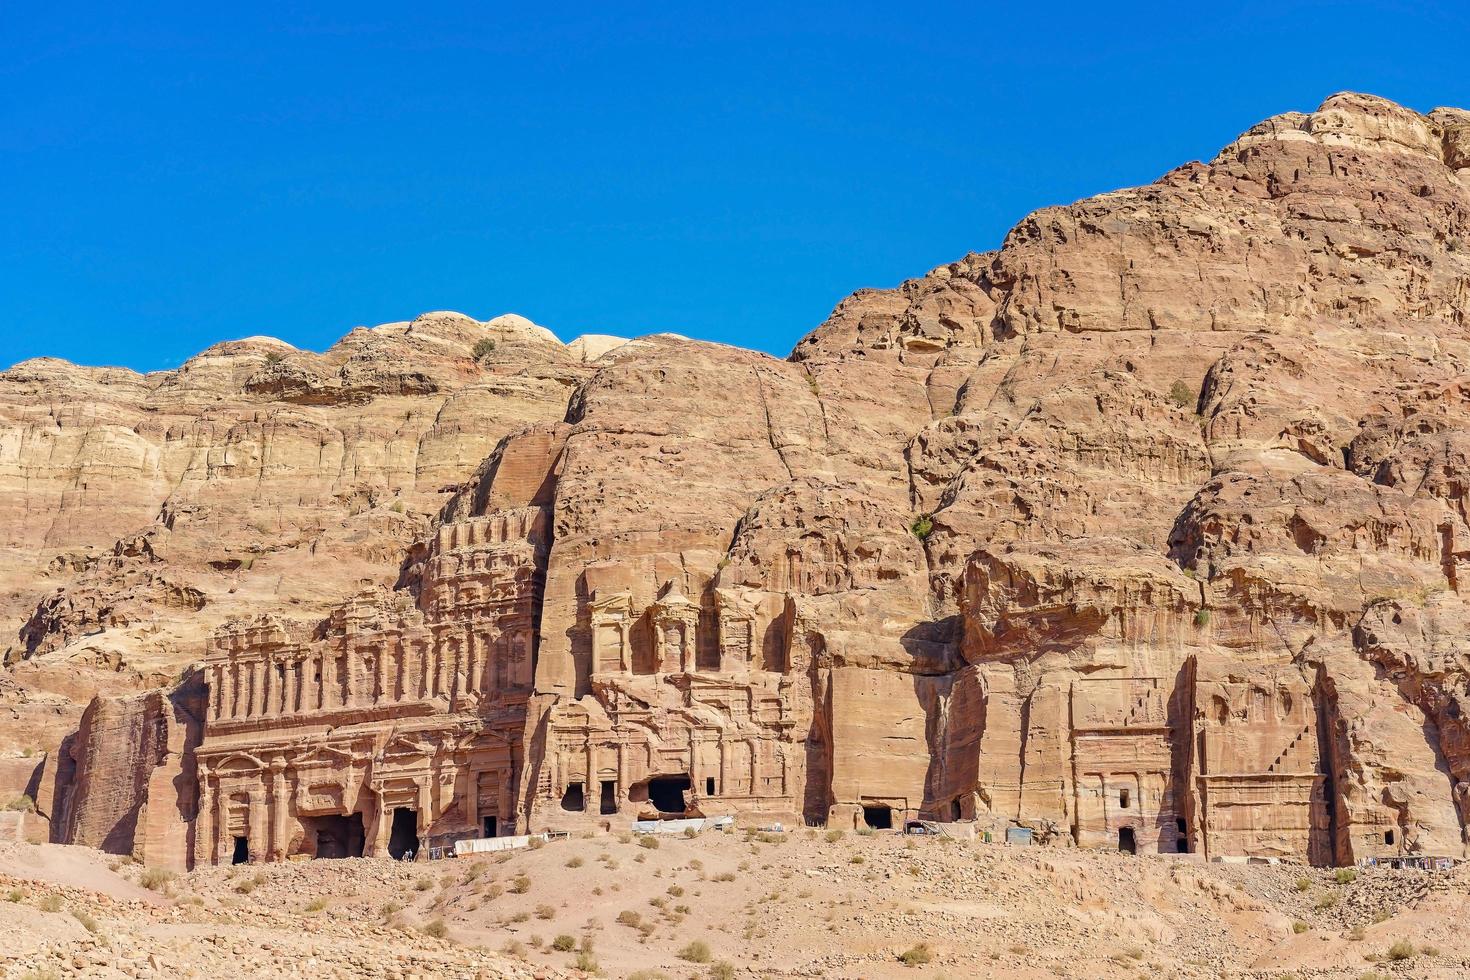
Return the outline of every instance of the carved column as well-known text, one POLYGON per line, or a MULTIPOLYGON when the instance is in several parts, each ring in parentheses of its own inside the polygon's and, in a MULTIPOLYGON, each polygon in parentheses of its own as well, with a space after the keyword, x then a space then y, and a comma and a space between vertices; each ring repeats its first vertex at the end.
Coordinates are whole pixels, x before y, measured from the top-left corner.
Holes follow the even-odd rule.
POLYGON ((377 706, 388 700, 387 693, 388 675, 386 662, 388 654, 387 644, 380 644, 375 653, 374 663, 375 667, 373 702, 377 706))
POLYGON ((197 819, 194 852, 195 865, 216 863, 218 854, 217 833, 215 826, 216 810, 216 788, 211 786, 210 780, 212 775, 208 767, 202 764, 196 769, 200 791, 200 802, 197 819))
POLYGON ((586 745, 586 775, 584 785, 584 812, 589 808, 589 802, 593 797, 593 790, 597 785, 598 780, 596 763, 597 755, 596 746, 593 734, 589 729, 586 745))
POLYGON ((357 673, 354 669, 355 652, 352 648, 350 641, 344 639, 342 663, 343 667, 343 687, 342 702, 344 707, 352 707, 358 703, 359 687, 357 680, 357 673))
POLYGON ((214 796, 216 808, 216 828, 215 849, 212 863, 218 864, 224 860, 228 860, 225 850, 233 845, 231 838, 229 822, 229 799, 224 786, 216 776, 216 787, 214 796))
POLYGON ((465 691, 470 694, 476 694, 479 690, 477 661, 478 657, 478 647, 476 635, 472 627, 465 630, 465 691))
POLYGON ((723 731, 719 735, 718 747, 719 759, 719 783, 717 790, 722 795, 728 794, 728 747, 723 731))
POLYGON ((286 768, 285 760, 279 756, 272 760, 270 769, 271 773, 270 855, 273 860, 285 860, 287 845, 287 824, 288 818, 286 768))
POLYGON ((262 659, 257 658, 251 662, 250 667, 251 681, 249 707, 246 717, 258 717, 264 713, 264 692, 265 666, 262 659))

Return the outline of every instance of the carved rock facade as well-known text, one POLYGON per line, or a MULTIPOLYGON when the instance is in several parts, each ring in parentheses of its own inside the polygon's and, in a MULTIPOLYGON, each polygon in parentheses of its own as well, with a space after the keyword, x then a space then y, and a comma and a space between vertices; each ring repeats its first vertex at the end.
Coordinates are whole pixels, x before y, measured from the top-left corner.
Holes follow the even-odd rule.
POLYGON ((1463 477, 1470 363, 1470 175, 1463 149, 1470 118, 1456 109, 1424 114, 1349 93, 1255 126, 1208 164, 1187 164, 1151 185, 1029 215, 994 253, 969 256, 898 288, 854 293, 784 361, 732 348, 655 336, 596 359, 571 392, 562 422, 538 421, 507 436, 410 551, 395 585, 352 599, 316 626, 268 615, 225 625, 211 640, 203 674, 209 706, 197 758, 194 860, 392 853, 477 833, 586 828, 687 809, 763 821, 892 825, 912 816, 1029 829, 1043 842, 1222 858, 1275 857, 1326 864, 1405 854, 1466 857, 1470 812, 1470 609, 1461 593, 1470 539, 1463 477))

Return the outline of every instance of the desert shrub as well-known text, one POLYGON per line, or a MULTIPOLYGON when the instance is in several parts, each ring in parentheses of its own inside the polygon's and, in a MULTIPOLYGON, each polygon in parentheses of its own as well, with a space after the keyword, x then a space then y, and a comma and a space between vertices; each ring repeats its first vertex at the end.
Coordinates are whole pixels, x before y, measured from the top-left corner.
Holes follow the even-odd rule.
POLYGON ((524 958, 526 954, 526 949, 524 945, 517 941, 513 940, 509 940, 504 945, 501 950, 505 955, 517 958, 524 958))
POLYGON ((555 908, 549 905, 543 904, 537 907, 535 914, 537 918, 544 921, 553 919, 555 916, 555 908))
POLYGON ((899 959, 905 966, 912 967, 926 964, 932 961, 932 953, 926 943, 918 943, 900 955, 899 959))
POLYGON ((1209 609, 1201 608, 1196 613, 1194 619, 1195 626, 1201 628, 1208 626, 1211 620, 1211 613, 1209 609))
POLYGON ((866 837, 873 836, 875 832, 872 827, 864 826, 857 829, 856 832, 858 836, 866 837))
POLYGON ((734 873, 728 872, 723 872, 712 877, 712 881, 717 882, 733 882, 736 877, 734 873))
POLYGON ((589 951, 579 951, 573 962, 574 968, 585 973, 596 975, 601 973, 601 969, 594 956, 589 951))
POLYGON ((694 940, 676 953, 680 958, 688 962, 700 964, 709 963, 712 959, 712 953, 707 943, 702 940, 694 940))
POLYGON ((320 912, 326 908, 327 904, 326 898, 318 897, 305 906, 305 912, 310 913, 320 912))
POLYGON ((1295 884, 1295 887, 1298 892, 1306 892, 1312 887, 1312 880, 1309 878, 1304 876, 1298 878, 1295 884))
POLYGON ((473 347, 472 351, 474 359, 478 361, 483 359, 496 350, 496 341, 492 338, 485 337, 477 340, 473 347))
POLYGON ((1171 386, 1169 393, 1169 400, 1182 409, 1196 404, 1196 396, 1186 383, 1181 380, 1175 380, 1171 386))
POLYGON ((428 877, 421 877, 414 882, 414 890, 421 892, 430 890, 434 887, 434 883, 432 879, 428 877))
POLYGON ((552 944, 552 948, 557 951, 562 952, 569 952, 575 949, 577 944, 576 938, 568 934, 560 934, 553 939, 552 944))
POLYGON ((1309 930, 1310 926, 1305 922, 1299 920, 1294 922, 1293 921, 1292 930, 1294 934, 1302 934, 1309 930))
POLYGON ((641 924, 642 920, 641 914, 633 910, 625 910, 620 912, 616 919, 616 923, 633 928, 637 928, 641 924))
POLYGON ((652 835, 641 835, 638 839, 638 845, 643 848, 650 849, 657 849, 661 846, 658 838, 652 835))
POLYGON ((6 810, 11 811, 18 811, 29 812, 34 811, 35 807, 34 799, 27 794, 20 794, 9 801, 6 805, 6 810))
POLYGON ((21 888, 12 888, 5 894, 5 900, 12 903, 20 902, 26 895, 21 888))
POLYGON ((686 839, 693 839, 698 836, 698 832, 693 827, 689 827, 684 830, 683 835, 686 839))
POLYGON ((857 854, 850 857, 850 864, 859 865, 865 863, 865 859, 863 855, 857 854))
POLYGON ((1353 942, 1360 942, 1364 940, 1366 935, 1365 928, 1361 925, 1355 925, 1349 932, 1347 938, 1353 942))
POLYGON ((1410 959, 1414 956, 1416 951, 1414 945, 1406 939, 1399 939, 1392 944, 1387 952, 1387 958, 1391 961, 1402 961, 1410 959))
POLYGON ((528 842, 528 847, 532 850, 537 850, 546 846, 547 842, 545 838, 532 836, 528 842))
POLYGON ((582 867, 584 863, 584 859, 579 856, 570 859, 565 863, 565 867, 574 869, 582 867))
POLYGON ((39 909, 46 912, 57 912, 61 911, 62 905, 62 901, 60 897, 54 894, 43 897, 38 904, 39 909))
POLYGON ((90 933, 95 934, 99 932, 100 926, 96 919, 83 909, 72 909, 72 916, 90 933))
POLYGON ((841 840, 845 833, 839 829, 833 829, 827 831, 825 835, 826 842, 831 843, 835 843, 841 840))
POLYGON ((1318 897, 1314 907, 1319 910, 1324 910, 1332 908, 1336 905, 1338 900, 1336 895, 1331 893, 1326 893, 1318 897))
POLYGON ((519 874, 513 879, 510 889, 514 894, 524 894, 529 891, 531 885, 531 881, 530 877, 524 874, 519 874))
POLYGON ((1338 868, 1335 873, 1335 879, 1338 884, 1342 885, 1349 884, 1357 880, 1358 874, 1357 869, 1351 868, 1338 868))
POLYGON ((423 926, 421 931, 434 938, 444 939, 448 933, 448 928, 442 919, 436 919, 423 926))
POLYGON ((735 974, 735 968, 732 964, 722 961, 714 964, 710 967, 709 976, 712 980, 734 980, 735 974))
POLYGON ((931 515, 926 513, 916 516, 910 524, 909 529, 913 535, 922 541, 927 539, 932 533, 934 528, 934 523, 931 515))
POLYGON ((385 918, 390 917, 403 909, 402 904, 396 901, 389 901, 380 907, 380 914, 385 918))
POLYGON ((685 890, 680 886, 674 885, 667 888, 667 894, 671 897, 677 898, 683 896, 685 890))
POLYGON ((139 884, 150 890, 160 890, 174 879, 174 873, 168 870, 160 868, 145 868, 139 878, 139 884))

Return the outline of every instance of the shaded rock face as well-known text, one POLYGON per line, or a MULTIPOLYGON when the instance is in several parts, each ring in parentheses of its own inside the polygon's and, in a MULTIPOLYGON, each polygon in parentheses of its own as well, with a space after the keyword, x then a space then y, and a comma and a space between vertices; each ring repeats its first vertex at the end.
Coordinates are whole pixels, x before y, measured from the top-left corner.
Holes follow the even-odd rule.
MULTIPOLYGON (((569 353, 564 411, 510 434, 443 507, 394 584, 354 599, 317 624, 272 618, 226 624, 211 641, 204 672, 210 700, 199 757, 195 859, 273 858, 343 847, 371 855, 489 833, 576 827, 671 812, 881 825, 918 817, 1030 828, 1041 841, 1221 857, 1276 856, 1328 864, 1404 854, 1464 857, 1470 806, 1470 741, 1460 564, 1468 554, 1462 464, 1470 298, 1470 116, 1453 109, 1422 115, 1373 97, 1347 94, 1255 126, 1208 163, 1183 166, 1152 184, 1029 215, 994 253, 972 255, 895 288, 854 293, 785 360, 666 336, 569 353)), ((352 400, 376 375, 301 369, 254 382, 297 405, 352 400)), ((417 368, 395 391, 444 384, 417 368)), ((50 606, 27 635, 55 634, 50 606)))

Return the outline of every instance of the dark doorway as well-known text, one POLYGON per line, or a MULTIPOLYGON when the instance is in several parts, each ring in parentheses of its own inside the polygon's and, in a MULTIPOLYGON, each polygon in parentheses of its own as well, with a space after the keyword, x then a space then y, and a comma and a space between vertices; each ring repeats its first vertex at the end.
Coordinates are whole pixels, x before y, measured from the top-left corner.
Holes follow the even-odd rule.
POLYGON ((649 799, 660 813, 681 814, 688 808, 683 794, 691 788, 691 779, 687 776, 664 776, 651 779, 648 785, 649 799))
POLYGON ((403 858, 405 854, 416 852, 418 848, 418 818, 417 811, 409 808, 395 808, 393 812, 388 849, 389 856, 396 860, 403 858))
POLYGON ((1384 832, 1384 842, 1386 845, 1390 845, 1394 844, 1395 838, 1394 832, 1391 829, 1384 832))
POLYGON ((892 808, 885 806, 875 806, 863 805, 863 818, 867 827, 874 829, 891 829, 893 825, 892 814, 892 808))
POLYGON ((249 857, 248 838, 243 836, 236 836, 234 839, 233 854, 231 863, 235 865, 248 863, 249 857))
POLYGON ((1176 849, 1178 853, 1189 853, 1189 845, 1187 824, 1185 818, 1177 818, 1176 823, 1177 836, 1176 849))
POLYGON ((706 790, 705 795, 708 797, 712 797, 716 796, 716 783, 715 778, 711 776, 712 777, 706 777, 706 790))
POLYGON ((959 821, 962 817, 962 809, 960 801, 957 799, 951 802, 950 813, 950 818, 951 822, 959 821))
POLYGON ((1128 827, 1124 827, 1119 830, 1118 837, 1118 851, 1129 854, 1137 854, 1134 828, 1128 827))
POLYGON ((561 807, 564 811, 575 812, 581 812, 585 810, 585 797, 582 782, 570 782, 567 787, 561 801, 561 807))
POLYGON ((333 859, 362 856, 365 840, 362 813, 354 813, 350 815, 335 815, 313 818, 308 823, 308 830, 314 830, 316 843, 315 854, 316 858, 333 859))
POLYGON ((497 817, 492 815, 483 817, 482 824, 483 837, 488 838, 492 838, 497 836, 497 817))
POLYGON ((600 795, 600 814, 605 815, 616 814, 618 810, 616 787, 615 781, 603 780, 601 784, 600 795))

